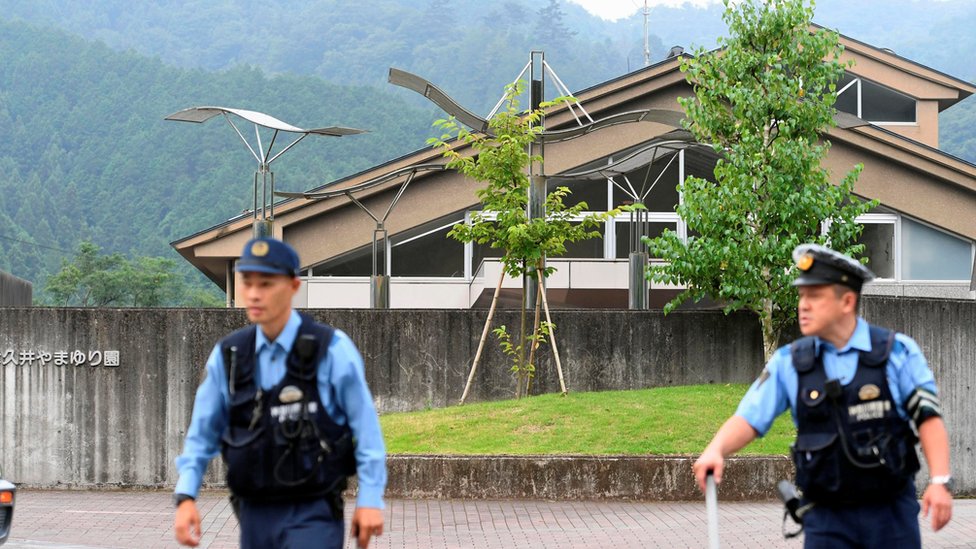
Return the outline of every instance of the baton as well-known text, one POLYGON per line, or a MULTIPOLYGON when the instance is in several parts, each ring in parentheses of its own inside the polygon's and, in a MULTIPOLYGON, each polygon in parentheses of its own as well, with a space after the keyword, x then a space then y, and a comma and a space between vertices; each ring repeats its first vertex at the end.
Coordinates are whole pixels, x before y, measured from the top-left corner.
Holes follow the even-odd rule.
POLYGON ((708 525, 709 549, 719 549, 718 524, 717 495, 717 489, 712 470, 706 473, 706 505, 708 525))

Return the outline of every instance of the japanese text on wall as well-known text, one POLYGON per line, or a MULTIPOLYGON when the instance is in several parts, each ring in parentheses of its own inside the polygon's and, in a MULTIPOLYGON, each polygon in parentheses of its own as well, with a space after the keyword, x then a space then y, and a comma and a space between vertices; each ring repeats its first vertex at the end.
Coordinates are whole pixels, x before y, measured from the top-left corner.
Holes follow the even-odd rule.
POLYGON ((91 351, 73 350, 69 351, 65 350, 60 351, 18 350, 7 348, 0 356, 0 365, 29 366, 37 365, 42 366, 48 365, 65 366, 118 367, 120 363, 119 350, 95 350, 91 351))

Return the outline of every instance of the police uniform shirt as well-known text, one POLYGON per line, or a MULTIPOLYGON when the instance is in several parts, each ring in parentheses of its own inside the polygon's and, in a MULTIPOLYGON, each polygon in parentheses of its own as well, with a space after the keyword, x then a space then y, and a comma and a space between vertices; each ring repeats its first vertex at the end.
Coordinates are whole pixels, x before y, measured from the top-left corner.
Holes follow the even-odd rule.
MULTIPOLYGON (((796 426, 796 403, 798 375, 793 365, 789 344, 777 350, 758 379, 751 386, 737 408, 736 414, 744 419, 762 436, 767 433, 776 417, 789 407, 796 426)), ((934 377, 917 343, 908 336, 898 333, 886 368, 888 382, 897 411, 902 418, 907 418, 904 400, 918 387, 936 394, 934 377)), ((838 349, 831 344, 818 338, 816 342, 818 353, 822 357, 827 379, 839 379, 842 385, 850 384, 855 374, 860 351, 870 351, 871 347, 868 322, 858 317, 855 330, 845 347, 838 349)))
MULTIPOLYGON (((355 452, 358 480, 357 506, 382 509, 386 481, 385 448, 371 395, 366 384, 362 358, 352 341, 345 333, 336 328, 327 354, 317 369, 317 381, 322 403, 330 417, 341 426, 348 423, 357 442, 355 452)), ((175 459, 179 475, 175 493, 197 496, 208 462, 219 454, 221 438, 228 421, 229 390, 219 343, 211 353, 206 365, 206 378, 197 390, 192 416, 182 455, 175 459)), ((259 327, 256 334, 257 366, 261 389, 268 390, 279 383, 286 373, 286 362, 301 323, 298 313, 292 310, 290 318, 276 340, 270 342, 259 327)))

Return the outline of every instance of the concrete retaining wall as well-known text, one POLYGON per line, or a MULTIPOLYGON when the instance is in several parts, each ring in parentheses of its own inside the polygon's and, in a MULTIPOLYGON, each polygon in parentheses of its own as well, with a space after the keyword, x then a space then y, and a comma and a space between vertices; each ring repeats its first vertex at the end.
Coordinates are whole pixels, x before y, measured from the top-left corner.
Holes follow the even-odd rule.
MULTIPOLYGON (((656 501, 698 500, 702 498, 691 473, 694 457, 584 456, 393 456, 388 461, 389 481, 387 491, 390 497, 440 499, 503 499, 598 500, 602 499, 656 501)), ((775 487, 779 480, 793 477, 792 462, 784 456, 772 457, 730 458, 719 496, 726 500, 763 500, 776 498, 775 487)))
MULTIPOLYGON (((35 486, 69 486, 114 485, 163 486, 176 482, 173 460, 180 450, 203 364, 217 338, 247 322, 242 311, 237 310, 0 308, 0 465, 8 478, 35 486)), ((585 391, 705 383, 748 382, 762 369, 759 328, 751 315, 695 311, 676 313, 554 310, 564 371, 570 391, 585 391)), ((311 314, 349 333, 364 352, 369 382, 381 412, 451 405, 460 397, 487 311, 422 311, 316 310, 311 314)), ((976 470, 972 450, 976 436, 976 406, 969 397, 974 381, 976 313, 975 303, 866 298, 865 315, 914 335, 929 358, 941 384, 952 443, 955 472, 965 490, 976 489, 976 470)), ((510 397, 513 385, 506 360, 495 344, 489 344, 474 384, 473 401, 510 397)), ((538 365, 537 390, 554 391, 558 386, 550 352, 543 353, 538 365)), ((497 324, 517 325, 518 315, 506 310, 496 315, 497 324)), ((207 475, 210 482, 220 481, 218 466, 207 475)))
POLYGON ((0 271, 0 306, 5 307, 29 307, 32 303, 32 283, 28 281, 4 272, 0 271))

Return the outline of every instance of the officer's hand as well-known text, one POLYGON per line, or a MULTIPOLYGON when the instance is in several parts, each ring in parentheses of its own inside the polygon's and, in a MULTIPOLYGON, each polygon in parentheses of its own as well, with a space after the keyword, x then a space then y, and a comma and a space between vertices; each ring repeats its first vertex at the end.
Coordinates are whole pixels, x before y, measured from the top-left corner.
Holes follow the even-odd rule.
POLYGON ((357 539, 358 548, 366 549, 372 536, 382 536, 383 530, 384 518, 381 510, 374 508, 361 508, 357 507, 352 520, 351 531, 351 536, 357 539))
POLYGON ((174 523, 174 532, 176 540, 181 544, 195 547, 199 544, 200 538, 200 517, 194 500, 189 499, 182 501, 176 511, 174 523))
POLYGON ((714 450, 709 447, 701 454, 692 467, 693 472, 698 486, 701 491, 705 493, 706 487, 706 478, 708 471, 712 471, 716 484, 721 483, 724 466, 724 458, 720 451, 714 450))
POLYGON ((928 517, 931 510, 931 524, 933 531, 938 531, 950 521, 952 514, 952 496, 948 489, 943 485, 933 484, 929 484, 923 495, 922 502, 922 512, 924 517, 928 517))

